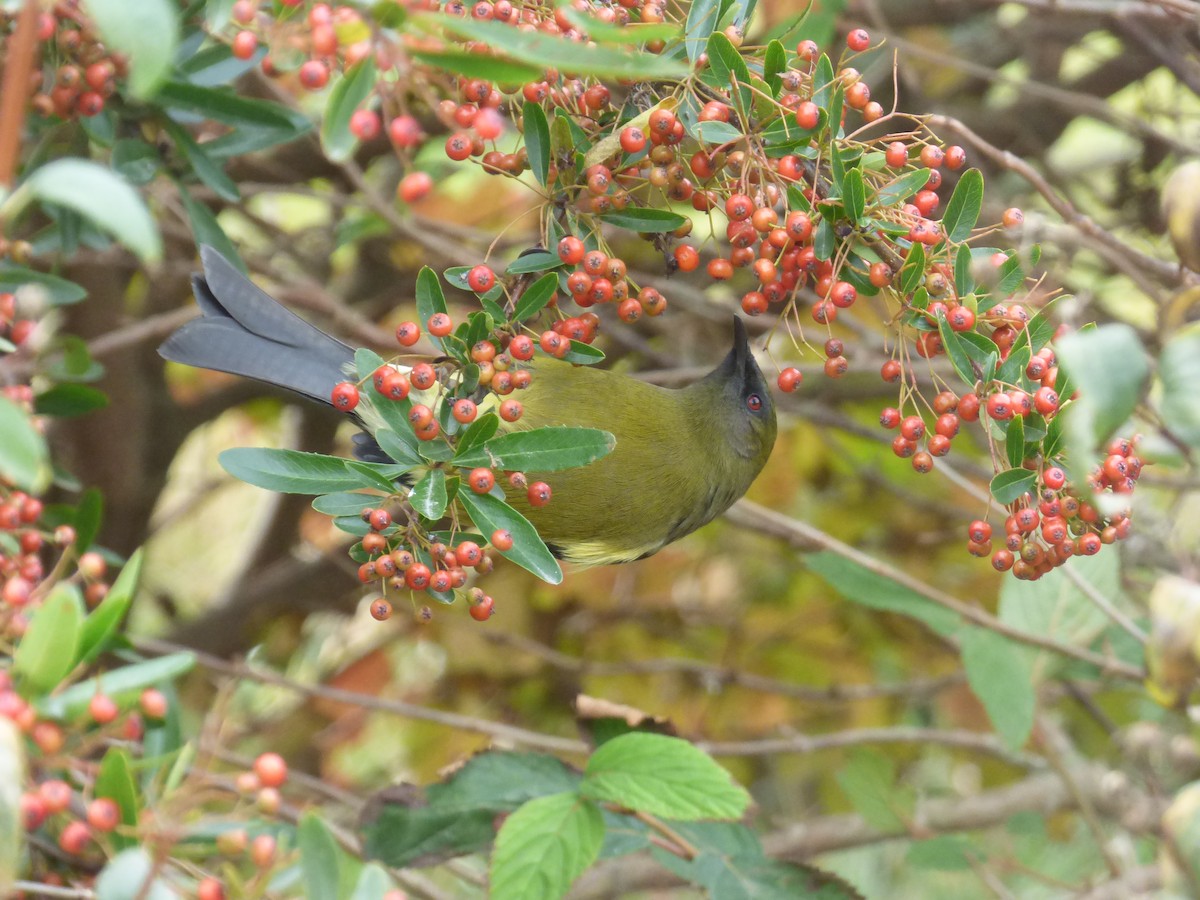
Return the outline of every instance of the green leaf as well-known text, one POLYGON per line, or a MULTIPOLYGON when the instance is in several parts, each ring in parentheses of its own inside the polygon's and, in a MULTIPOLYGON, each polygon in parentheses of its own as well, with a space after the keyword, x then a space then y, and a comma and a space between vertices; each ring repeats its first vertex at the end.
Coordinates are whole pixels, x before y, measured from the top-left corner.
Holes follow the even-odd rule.
POLYGON ((361 478, 347 468, 345 458, 283 449, 259 448, 234 448, 222 452, 218 458, 220 465, 232 476, 255 486, 282 493, 323 494, 362 487, 361 478))
POLYGON ((689 8, 685 26, 684 44, 689 62, 694 66, 701 55, 705 54, 708 39, 715 29, 719 18, 719 0, 693 0, 689 8))
MULTIPOLYGON (((103 495, 97 488, 90 488, 85 491, 77 505, 72 521, 73 526, 76 532, 76 552, 81 553, 87 550, 92 544, 99 530, 103 518, 104 502, 103 495)), ((131 557, 129 562, 132 563, 135 558, 131 557)))
POLYGON ((773 95, 778 95, 782 86, 780 73, 787 69, 787 57, 786 52, 781 42, 777 40, 770 40, 767 45, 764 55, 764 68, 763 79, 771 88, 773 95))
POLYGON ((224 171, 221 165, 210 157, 201 145, 195 141, 185 129, 167 119, 162 124, 176 145, 182 152, 193 172, 202 183, 211 189, 221 198, 231 202, 240 201, 240 193, 236 185, 224 171))
POLYGON ((638 52, 631 52, 598 46, 588 46, 535 31, 523 31, 498 22, 424 14, 412 18, 432 30, 444 29, 468 40, 484 42, 493 52, 546 69, 552 67, 579 75, 639 79, 684 77, 688 68, 680 61, 664 56, 638 52))
POLYGON ((445 472, 441 469, 431 469, 413 488, 409 499, 414 509, 428 520, 437 520, 444 515, 448 502, 445 472))
MULTIPOLYGON (((119 807, 121 825, 134 829, 138 825, 139 811, 139 797, 137 787, 133 777, 128 751, 118 747, 112 747, 105 754, 95 781, 94 796, 112 799, 119 807)), ((119 849, 135 846, 138 842, 135 837, 116 831, 111 835, 114 845, 119 849)))
POLYGON ((143 551, 139 548, 128 560, 110 589, 101 602, 82 622, 79 644, 79 658, 81 663, 89 663, 99 656, 118 632, 138 587, 143 563, 143 551))
POLYGON ((892 206, 908 199, 924 187, 930 175, 930 169, 921 168, 911 171, 899 176, 881 188, 876 194, 874 199, 877 204, 885 206, 892 206))
POLYGON ((954 613, 885 576, 872 571, 857 563, 829 551, 805 556, 806 567, 818 574, 832 587, 848 599, 873 609, 899 613, 918 619, 940 635, 950 635, 959 629, 959 617, 954 613))
POLYGON ((136 99, 150 98, 170 70, 179 41, 180 26, 178 5, 169 0, 144 0, 131 4, 123 0, 85 0, 85 7, 108 49, 118 51, 128 56, 130 64, 128 82, 130 92, 136 99))
POLYGON ((35 289, 39 297, 52 306, 68 305, 78 302, 87 296, 87 291, 81 286, 71 281, 6 261, 0 261, 0 291, 14 293, 21 289, 35 289))
POLYGON ((71 582, 58 582, 45 601, 33 614, 27 630, 15 651, 13 669, 23 693, 28 697, 47 693, 58 687, 60 683, 74 668, 78 659, 84 605, 78 588, 71 582))
POLYGON ((686 220, 684 216, 662 209, 630 206, 623 210, 613 210, 600 216, 602 222, 641 233, 661 233, 675 230, 684 224, 686 220))
POLYGON ((970 869, 973 860, 981 860, 985 858, 985 854, 960 835, 939 835, 934 837, 913 843, 905 857, 905 864, 920 868, 941 871, 964 871, 970 869))
POLYGON ((970 248, 964 245, 959 247, 956 253, 954 270, 956 295, 960 298, 964 298, 975 290, 976 283, 972 273, 972 258, 970 248))
POLYGON ((597 858, 604 838, 604 823, 599 807, 573 793, 565 792, 530 801, 507 818, 497 835, 490 870, 490 896, 495 900, 558 900, 565 895, 570 886, 597 858))
POLYGON ((105 408, 108 404, 108 396, 98 389, 78 384, 57 384, 35 397, 34 406, 36 414, 63 417, 82 415, 105 408))
POLYGON ((350 158, 359 141, 350 131, 350 120, 355 111, 362 107, 374 88, 378 74, 373 55, 369 54, 347 71, 332 88, 321 127, 321 142, 326 155, 336 163, 350 158))
POLYGON ((884 831, 906 830, 906 819, 911 805, 905 793, 897 789, 895 762, 877 751, 860 748, 852 752, 849 763, 843 766, 835 775, 837 782, 858 813, 874 828, 884 831))
POLYGON ((1200 334, 1190 333, 1174 338, 1166 343, 1159 360, 1159 375, 1162 385, 1162 393, 1159 405, 1162 419, 1170 428, 1172 435, 1192 447, 1200 447, 1200 391, 1196 390, 1200 382, 1200 334))
POLYGON ((517 302, 512 318, 512 322, 522 322, 539 313, 555 295, 558 288, 558 276, 554 273, 548 273, 528 287, 517 302))
POLYGON ((96 879, 95 888, 95 900, 177 900, 180 896, 168 883, 154 876, 159 867, 151 858, 147 850, 139 847, 132 847, 124 850, 109 860, 96 879))
MULTIPOLYGON (((634 22, 624 26, 602 21, 568 5, 558 7, 566 14, 569 21, 586 34, 588 40, 602 44, 637 45, 657 40, 668 41, 680 36, 680 27, 673 22, 648 23, 634 22)), ((539 72, 537 79, 543 77, 539 72)))
POLYGON ((194 54, 181 61, 177 67, 177 71, 186 76, 189 83, 205 86, 217 86, 230 84, 247 72, 261 65, 261 61, 267 55, 267 46, 260 45, 250 57, 244 59, 233 56, 231 45, 224 43, 213 43, 205 46, 194 54))
POLYGON ((960 636, 961 654, 969 685, 984 707, 993 725, 1006 747, 1014 751, 1019 750, 1028 739, 1033 727, 1036 708, 1036 695, 1031 675, 1031 657, 1027 651, 1001 635, 981 628, 968 628, 960 636))
POLYGON ((350 896, 350 900, 385 900, 385 895, 393 888, 393 883, 385 870, 379 864, 371 863, 364 866, 361 871, 350 896))
POLYGON ((976 380, 976 375, 967 346, 958 333, 950 327, 945 315, 938 315, 938 329, 948 357, 955 371, 966 385, 973 386, 976 380))
POLYGON ((72 719, 82 714, 96 693, 102 691, 118 702, 133 700, 145 689, 167 682, 189 671, 195 666, 196 658, 193 653, 184 651, 121 667, 105 673, 99 677, 80 682, 52 696, 44 697, 37 701, 36 706, 43 716, 56 719, 72 719))
POLYGON ((534 273, 562 267, 564 264, 557 254, 542 250, 537 250, 524 253, 506 267, 505 273, 510 275, 534 273))
POLYGON ((843 181, 843 201, 847 218, 853 223, 857 223, 862 217, 865 210, 865 189, 861 169, 853 168, 847 172, 843 181))
POLYGON ((491 439, 481 446, 473 447, 459 453, 454 460, 454 465, 466 468, 485 466, 513 471, 541 473, 558 471, 585 465, 608 454, 616 446, 616 440, 610 433, 596 429, 565 426, 549 426, 527 431, 510 432, 491 439))
POLYGON ((193 237, 197 247, 204 245, 212 246, 244 274, 248 271, 234 243, 228 238, 216 217, 206 205, 195 200, 182 184, 178 184, 180 198, 187 214, 193 237))
POLYGON ((517 511, 492 495, 480 495, 468 490, 458 492, 458 499, 481 534, 489 536, 497 530, 504 529, 511 533, 514 543, 510 551, 495 551, 550 584, 559 584, 563 578, 561 569, 532 524, 517 511))
POLYGON ((1023 283, 1025 276, 1019 255, 1014 252, 996 269, 998 279, 992 294, 1002 296, 1013 292, 1023 283))
POLYGON ((455 49, 437 51, 409 49, 407 55, 439 69, 456 74, 463 78, 482 79, 501 84, 518 84, 541 80, 544 70, 536 66, 483 54, 455 49))
POLYGON ((303 814, 297 826, 297 843, 300 854, 300 865, 303 876, 305 895, 313 900, 332 900, 339 896, 339 872, 341 855, 332 833, 316 811, 310 810, 303 814))
POLYGON ((729 123, 717 120, 697 121, 692 130, 697 139, 707 144, 729 144, 741 140, 744 136, 741 131, 729 123))
POLYGON ((447 312, 446 300, 437 274, 429 266, 425 266, 419 271, 416 282, 416 300, 417 310, 421 325, 426 329, 426 337, 440 350, 445 352, 445 347, 441 338, 428 333, 426 326, 430 317, 437 313, 443 313, 447 312))
POLYGON ((686 820, 705 819, 738 819, 745 813, 750 801, 748 793, 709 756, 688 742, 678 738, 643 732, 633 732, 609 740, 596 749, 588 760, 579 792, 584 797, 663 817, 686 820))
POLYGON ((459 438, 457 445, 457 452, 462 453, 485 442, 495 435, 499 427, 500 420, 495 413, 489 412, 476 419, 459 438))
POLYGON ((162 159, 157 149, 144 141, 133 137, 116 141, 112 149, 111 165, 118 173, 133 185, 140 186, 147 184, 157 175, 162 166, 162 159))
POLYGON ((750 74, 746 63, 738 50, 723 32, 715 31, 708 36, 706 49, 709 59, 708 64, 714 78, 716 86, 724 90, 730 90, 735 80, 740 85, 749 84, 750 74))
POLYGON ((1035 472, 1021 468, 1011 468, 995 475, 990 484, 990 491, 993 497, 998 503, 1006 505, 1016 501, 1026 493, 1030 493, 1034 490, 1037 476, 1035 472))
POLYGON ((924 278, 926 266, 926 255, 922 244, 913 244, 899 274, 898 287, 904 293, 910 293, 916 290, 924 278))
POLYGON ((483 809, 490 813, 510 811, 532 799, 561 791, 574 791, 582 778, 579 773, 557 758, 536 753, 490 750, 472 757, 444 783, 430 786, 428 790, 428 804, 442 810, 460 812, 483 809))
POLYGON ((364 508, 375 508, 382 499, 379 495, 360 492, 336 492, 317 497, 313 500, 312 505, 315 510, 329 516, 358 516, 364 508))
POLYGON ((828 111, 830 107, 830 102, 835 78, 832 64, 827 54, 822 53, 817 61, 813 75, 813 101, 821 108, 828 111))
POLYGON ((1078 387, 1079 395, 1066 412, 1069 428, 1078 428, 1083 436, 1092 441, 1092 446, 1106 442, 1117 428, 1124 424, 1132 414, 1144 388, 1149 369, 1144 349, 1134 329, 1126 324, 1114 323, 1068 334, 1055 344, 1059 365, 1065 369, 1072 383, 1078 387))
POLYGON ((358 487, 374 488, 389 494, 394 492, 396 488, 393 479, 399 476, 396 467, 345 459, 343 461, 348 471, 358 476, 358 487))
POLYGON ((144 262, 155 262, 162 258, 161 238, 156 225, 140 196, 125 180, 107 167, 82 159, 62 158, 37 167, 4 205, 14 214, 24 208, 31 200, 63 207, 75 211, 103 230, 109 233, 136 254, 144 262))
POLYGON ((277 103, 245 97, 230 89, 207 87, 181 81, 168 81, 158 92, 158 101, 171 109, 194 114, 236 127, 253 126, 291 138, 307 132, 311 127, 309 120, 301 113, 277 103))
MULTIPOLYGON (((382 428, 375 432, 374 437, 381 449, 399 465, 409 469, 421 465, 424 461, 419 452, 418 440, 406 423, 402 423, 406 426, 400 433, 386 428, 382 428)), ((384 405, 387 401, 381 401, 380 406, 384 405)))
POLYGON ((548 181, 551 158, 551 146, 549 125, 545 113, 540 104, 526 101, 523 108, 524 136, 530 167, 539 183, 545 186, 548 181))
POLYGON ((1024 420, 1018 415, 1013 417, 1009 422, 1005 434, 1005 450, 1010 466, 1019 468, 1025 460, 1024 420))
POLYGON ((571 340, 569 346, 568 352, 562 357, 563 361, 576 365, 593 365, 604 360, 605 354, 598 348, 579 341, 571 340))
POLYGON ((948 240, 953 243, 960 243, 968 238, 975 226, 981 210, 984 186, 984 179, 979 170, 972 168, 962 175, 947 204, 942 219, 942 224, 948 240))

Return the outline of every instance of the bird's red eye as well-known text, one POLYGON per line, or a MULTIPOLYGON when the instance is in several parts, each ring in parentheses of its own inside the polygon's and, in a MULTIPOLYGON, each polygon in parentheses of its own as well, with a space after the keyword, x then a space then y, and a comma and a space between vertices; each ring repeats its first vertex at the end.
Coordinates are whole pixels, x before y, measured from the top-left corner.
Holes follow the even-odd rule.
POLYGON ((762 409, 762 398, 757 394, 750 394, 746 400, 746 405, 749 410, 757 412, 762 409))

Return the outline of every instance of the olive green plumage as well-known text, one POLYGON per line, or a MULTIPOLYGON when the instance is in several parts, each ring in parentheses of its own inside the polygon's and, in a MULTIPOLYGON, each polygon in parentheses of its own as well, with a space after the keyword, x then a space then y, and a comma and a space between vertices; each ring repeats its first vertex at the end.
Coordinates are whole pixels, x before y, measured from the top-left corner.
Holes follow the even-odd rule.
MULTIPOLYGON (((566 425, 600 428, 617 437, 611 454, 585 467, 535 476, 552 485, 553 499, 547 506, 533 509, 519 491, 508 490, 508 501, 531 520, 558 557, 582 565, 623 562, 648 556, 711 520, 743 495, 767 460, 776 436, 775 413, 765 381, 752 355, 740 320, 735 320, 733 349, 710 374, 680 390, 658 387, 623 374, 538 358, 530 386, 519 394, 525 412, 514 428, 566 425)), ((163 357, 190 365, 238 374, 281 386, 325 403, 353 359, 353 350, 286 310, 245 278, 214 249, 202 248, 204 273, 192 281, 203 315, 180 328, 159 349, 163 357)))

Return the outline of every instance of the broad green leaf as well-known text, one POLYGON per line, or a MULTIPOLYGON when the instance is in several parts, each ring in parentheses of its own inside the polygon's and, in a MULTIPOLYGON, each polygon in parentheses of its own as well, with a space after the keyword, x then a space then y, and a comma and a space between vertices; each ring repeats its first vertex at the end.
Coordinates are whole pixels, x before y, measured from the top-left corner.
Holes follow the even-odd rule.
POLYGON ((103 230, 109 233, 146 262, 157 262, 162 256, 161 238, 157 226, 137 192, 122 178, 109 168, 90 161, 73 158, 61 158, 37 167, 3 206, 9 207, 13 215, 33 200, 59 206, 75 211, 103 230))
POLYGON ((486 849, 491 844, 495 834, 494 824, 496 813, 492 809, 478 808, 468 810, 444 809, 423 799, 416 791, 384 800, 375 811, 374 818, 363 825, 364 851, 367 857, 393 867, 403 867, 435 865, 448 859, 486 849))
POLYGON ((1200 390, 1196 390, 1200 383, 1200 334, 1190 333, 1170 340, 1163 349, 1159 362, 1159 375, 1162 385, 1162 393, 1159 405, 1163 421, 1169 425, 1172 435, 1192 447, 1200 447, 1200 390))
POLYGON ((787 69, 787 54, 781 42, 777 40, 770 40, 767 45, 764 55, 764 66, 763 79, 771 88, 773 95, 778 95, 782 85, 780 73, 787 69))
POLYGON ((43 716, 56 719, 72 719, 82 714, 96 693, 102 691, 119 702, 134 700, 145 688, 157 686, 189 671, 195 666, 196 659, 193 653, 185 651, 124 666, 107 672, 100 676, 76 684, 56 694, 39 699, 35 705, 43 716))
POLYGON ((420 15, 412 18, 432 30, 446 30, 468 40, 484 42, 496 53, 543 68, 556 68, 579 75, 639 79, 684 77, 688 69, 681 61, 648 53, 628 52, 608 47, 582 45, 568 40, 534 31, 523 31, 498 22, 444 16, 420 15))
POLYGON ((341 854, 332 833, 316 811, 310 810, 303 814, 297 828, 297 845, 300 852, 300 864, 303 875, 305 895, 313 900, 331 900, 339 895, 339 873, 341 854))
POLYGON ((898 788, 896 781, 896 765, 893 760, 877 751, 861 748, 852 752, 849 763, 843 766, 835 775, 837 782, 858 813, 874 828, 884 831, 905 830, 907 817, 911 811, 911 798, 898 788))
POLYGON ((581 780, 580 774, 557 758, 538 753, 490 750, 472 757, 443 783, 430 786, 427 791, 429 805, 440 810, 463 813, 483 809, 490 813, 511 811, 531 799, 562 791, 574 791, 581 780))
POLYGON ((168 119, 164 121, 164 127, 191 167, 193 172, 202 183, 211 189, 221 198, 231 202, 237 202, 241 199, 237 186, 225 172, 220 163, 211 158, 200 144, 196 142, 186 130, 168 119))
POLYGON ((63 417, 69 417, 82 415, 105 408, 108 404, 108 396, 98 389, 78 384, 57 384, 35 397, 34 406, 36 414, 63 417))
POLYGON ((834 81, 834 72, 832 64, 827 54, 822 53, 818 59, 813 74, 813 100, 820 108, 829 111, 834 81))
POLYGON ((133 185, 140 186, 147 184, 161 171, 163 159, 157 149, 144 141, 133 137, 116 141, 113 147, 111 161, 112 167, 123 177, 133 185))
POLYGON ((881 188, 874 197, 874 203, 885 206, 891 206, 908 199, 924 187, 930 175, 930 169, 921 168, 911 171, 899 176, 881 188))
POLYGON ((738 50, 723 32, 715 31, 708 36, 706 50, 709 57, 708 64, 715 78, 718 87, 728 91, 735 81, 742 86, 750 82, 750 74, 746 62, 738 50))
POLYGON ((1014 252, 996 270, 998 278, 992 294, 1002 296, 1014 292, 1023 283, 1025 276, 1021 261, 1020 256, 1014 252))
POLYGON ((698 121, 692 130, 698 140, 710 144, 730 144, 740 140, 745 136, 736 127, 729 123, 717 120, 698 121))
POLYGON ((445 347, 441 338, 428 333, 427 326, 430 317, 437 313, 447 312, 446 300, 437 274, 429 266, 424 266, 417 275, 415 297, 420 323, 428 339, 440 350, 445 351, 445 347))
POLYGON ((495 435, 499 427, 499 417, 494 413, 489 412, 477 418, 458 439, 457 447, 458 453, 464 453, 471 448, 482 444, 495 435))
POLYGON ((78 302, 87 296, 87 292, 82 286, 63 278, 38 271, 6 261, 0 261, 0 291, 16 294, 20 291, 36 293, 38 297, 53 306, 68 305, 78 302))
POLYGON ((532 524, 517 511, 492 495, 479 495, 469 490, 459 491, 458 498, 479 532, 490 537, 497 530, 504 529, 511 533, 514 543, 512 548, 506 551, 499 551, 504 557, 551 584, 559 584, 563 578, 561 569, 532 524))
POLYGON ((454 49, 435 51, 410 49, 408 55, 438 69, 451 72, 464 78, 483 79, 501 84, 518 84, 541 80, 544 71, 537 66, 473 52, 454 49))
POLYGON ((170 70, 179 40, 180 25, 179 6, 171 0, 140 0, 132 4, 122 0, 85 0, 85 6, 91 19, 96 26, 106 46, 129 57, 130 68, 128 81, 130 93, 138 99, 145 99, 153 95, 170 70))
POLYGON ((969 685, 984 707, 995 729, 1008 749, 1015 751, 1020 749, 1028 739, 1033 727, 1036 708, 1036 695, 1031 675, 1032 656, 1025 648, 994 632, 979 628, 967 628, 960 636, 961 654, 969 685))
POLYGON ((942 219, 942 223, 948 240, 953 243, 958 243, 966 240, 975 226, 981 210, 984 185, 983 177, 979 170, 971 168, 962 175, 947 204, 942 219))
POLYGON ((505 274, 521 274, 534 273, 559 268, 564 265, 556 253, 543 250, 537 250, 524 253, 506 267, 505 274))
POLYGON ((430 520, 437 520, 444 515, 448 502, 445 471, 441 469, 431 469, 413 488, 409 500, 415 510, 421 515, 430 520))
POLYGON ((43 604, 33 614, 28 628, 14 654, 13 672, 19 678, 19 685, 26 697, 44 694, 58 687, 60 683, 74 668, 78 660, 84 605, 78 588, 72 583, 63 581, 56 584, 43 604))
POLYGON ((361 477, 347 469, 345 458, 283 449, 259 448, 234 448, 222 452, 218 458, 220 465, 234 477, 258 487, 282 493, 319 494, 363 488, 361 477))
POLYGON ((720 6, 719 0, 693 0, 689 7, 685 28, 684 44, 689 62, 694 65, 707 48, 707 41, 715 29, 719 18, 720 6))
POLYGON ((95 900, 177 900, 180 896, 168 883, 154 876, 158 866, 152 860, 148 851, 140 847, 132 847, 122 851, 109 860, 96 879, 95 886, 95 900))
POLYGON ((846 174, 842 182, 843 200, 847 218, 853 223, 857 223, 862 218, 865 208, 865 190, 861 170, 857 168, 852 168, 846 174))
POLYGON ((6 718, 0 718, 0 896, 10 896, 24 855, 25 824, 22 812, 21 799, 27 777, 23 737, 13 722, 6 718))
MULTIPOLYGON (((140 803, 137 786, 133 776, 128 752, 122 748, 112 747, 104 755, 95 783, 94 792, 95 796, 109 798, 116 802, 120 810, 120 823, 134 830, 138 824, 140 803)), ((113 833, 112 838, 115 845, 120 849, 137 845, 137 839, 130 835, 123 834, 119 831, 113 833)))
POLYGON ((633 732, 609 740, 596 749, 588 760, 578 792, 584 797, 671 819, 738 819, 745 813, 750 801, 748 793, 706 753, 682 739, 644 732, 633 732))
MULTIPOLYGON (((420 455, 416 436, 405 421, 403 431, 397 432, 387 428, 380 429, 373 435, 381 449, 400 466, 411 468, 421 465, 424 461, 420 455), (411 442, 404 438, 411 437, 411 442)), ((388 401, 382 400, 378 406, 383 406, 388 401)))
POLYGON ((321 142, 326 155, 335 162, 342 162, 350 157, 359 141, 350 131, 350 119, 357 110, 362 107, 374 88, 378 73, 372 53, 353 66, 332 87, 321 128, 321 142))
POLYGON ((79 656, 81 662, 88 663, 98 657, 108 645, 111 638, 116 635, 131 604, 139 583, 143 561, 143 552, 140 547, 129 559, 99 605, 86 616, 80 629, 79 656))
POLYGON ((962 871, 971 869, 972 862, 984 859, 986 854, 961 835, 939 835, 913 843, 905 857, 905 864, 920 868, 941 871, 962 871))
POLYGON ((522 322, 540 312, 555 295, 558 288, 558 276, 554 273, 548 273, 526 288, 517 302, 512 318, 513 322, 522 322))
POLYGON ((990 485, 990 491, 994 499, 999 503, 1007 505, 1014 502, 1027 493, 1031 493, 1035 488, 1037 476, 1036 472, 1022 468, 1011 468, 995 475, 992 479, 990 485))
POLYGON ((1024 421, 1018 414, 1009 421, 1005 434, 1005 452, 1010 466, 1021 467, 1025 457, 1024 421))
POLYGON ((192 55, 181 61, 177 67, 177 71, 186 76, 189 83, 204 86, 217 86, 230 84, 247 72, 261 65, 262 59, 266 56, 268 48, 264 45, 258 46, 250 57, 243 59, 233 55, 231 45, 224 43, 213 43, 207 45, 192 55))
POLYGON ((534 473, 551 472, 585 465, 608 454, 616 446, 616 440, 610 433, 596 429, 564 426, 549 426, 528 431, 508 432, 458 454, 454 461, 455 465, 467 468, 482 466, 534 473))
POLYGON ((831 552, 822 552, 805 556, 806 565, 846 598, 873 609, 899 613, 918 619, 940 635, 950 635, 959 629, 959 619, 956 614, 883 575, 871 571, 859 564, 831 552))
POLYGON ((659 233, 672 231, 683 225, 686 220, 684 216, 664 209, 630 206, 622 210, 613 210, 600 216, 601 220, 614 226, 641 233, 659 233))
POLYGON ((549 123, 540 104, 526 101, 523 108, 524 136, 530 167, 540 184, 547 185, 551 160, 551 147, 549 123))
MULTIPOLYGON (((97 489, 91 488, 85 491, 78 504, 72 521, 76 532, 76 552, 81 553, 90 548, 99 530, 103 518, 104 504, 103 494, 97 489)), ((135 561, 132 556, 126 566, 135 561)))
POLYGON ((565 792, 530 801, 507 818, 497 835, 490 870, 490 896, 495 900, 558 900, 565 895, 570 886, 597 858, 604 836, 603 818, 597 806, 573 793, 565 792))
POLYGON ((349 472, 358 476, 358 487, 373 488, 390 494, 396 490, 393 480, 395 475, 391 474, 396 468, 389 466, 385 467, 378 464, 348 459, 342 461, 349 472))

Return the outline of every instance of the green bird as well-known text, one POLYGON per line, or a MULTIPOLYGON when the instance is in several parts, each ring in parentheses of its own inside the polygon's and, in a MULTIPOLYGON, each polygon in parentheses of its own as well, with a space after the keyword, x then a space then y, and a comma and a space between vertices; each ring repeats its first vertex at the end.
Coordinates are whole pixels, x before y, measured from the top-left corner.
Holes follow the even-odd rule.
MULTIPOLYGON (((539 356, 530 362, 532 382, 520 395, 525 412, 510 430, 564 425, 596 428, 611 432, 617 441, 611 453, 587 466, 547 474, 527 473, 552 486, 553 502, 535 509, 521 492, 512 492, 507 501, 532 522, 557 558, 582 566, 625 562, 649 556, 714 519, 745 493, 768 459, 778 431, 774 406, 764 378, 751 352, 743 324, 735 317, 733 348, 708 375, 685 387, 673 389, 648 384, 630 376, 539 356)), ((175 362, 252 378, 330 405, 332 388, 353 372, 354 349, 298 317, 253 284, 215 249, 202 247, 203 274, 193 275, 193 287, 202 315, 179 328, 159 348, 160 355, 175 362)), ((356 456, 371 460, 387 459, 368 434, 356 435, 356 456)))

